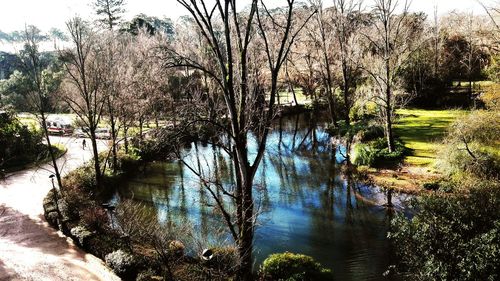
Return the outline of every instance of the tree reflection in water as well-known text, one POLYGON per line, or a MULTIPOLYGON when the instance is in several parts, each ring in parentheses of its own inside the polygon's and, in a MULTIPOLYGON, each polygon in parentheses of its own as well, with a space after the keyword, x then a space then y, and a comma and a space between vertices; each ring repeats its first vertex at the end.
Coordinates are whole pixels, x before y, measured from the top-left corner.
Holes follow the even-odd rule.
MULTIPOLYGON (((325 265, 333 269, 338 280, 385 280, 382 274, 390 263, 393 254, 386 236, 388 225, 387 213, 384 207, 384 195, 371 188, 358 183, 352 175, 341 173, 339 153, 332 153, 331 141, 324 129, 326 123, 312 118, 305 114, 279 119, 269 141, 268 149, 256 177, 255 198, 259 214, 255 237, 255 249, 256 265, 272 252, 290 251, 310 255, 325 265)), ((228 233, 221 233, 221 229, 225 229, 225 224, 215 209, 214 199, 201 184, 199 178, 178 162, 153 163, 146 173, 132 180, 117 190, 116 198, 128 198, 149 203, 156 211, 159 223, 189 221, 200 239, 211 245, 231 242, 228 233)), ((217 182, 229 190, 234 184, 234 174, 232 163, 225 152, 216 146, 193 143, 183 151, 184 160, 199 169, 209 181, 217 182)), ((250 151, 257 149, 250 138, 249 145, 250 151)), ((218 193, 218 198, 223 198, 222 194, 218 193)))

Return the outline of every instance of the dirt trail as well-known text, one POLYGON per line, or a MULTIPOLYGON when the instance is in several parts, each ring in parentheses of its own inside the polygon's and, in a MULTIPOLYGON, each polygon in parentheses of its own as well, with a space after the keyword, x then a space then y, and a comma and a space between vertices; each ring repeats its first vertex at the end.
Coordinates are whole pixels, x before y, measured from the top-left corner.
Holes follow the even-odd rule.
MULTIPOLYGON (((81 250, 68 239, 48 225, 43 216, 42 200, 52 186, 49 176, 50 166, 46 165, 41 167, 22 171, 9 175, 6 180, 0 183, 0 281, 9 280, 106 280, 121 280, 109 270, 100 259, 81 250)), ((68 150, 65 156, 58 160, 58 165, 63 166, 62 173, 64 174, 78 167, 91 158, 91 152, 89 147, 82 151, 82 139, 75 139, 54 137, 52 141, 66 146, 68 150)), ((106 144, 102 141, 99 145, 100 151, 106 148, 106 144)), ((87 144, 91 143, 87 139, 87 144)))

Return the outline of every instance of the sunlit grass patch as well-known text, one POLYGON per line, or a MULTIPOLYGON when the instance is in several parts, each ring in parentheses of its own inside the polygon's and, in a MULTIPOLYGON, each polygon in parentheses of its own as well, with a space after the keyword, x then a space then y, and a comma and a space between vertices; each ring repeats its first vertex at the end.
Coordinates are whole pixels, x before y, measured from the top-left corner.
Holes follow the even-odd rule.
POLYGON ((464 110, 434 110, 412 109, 403 109, 397 111, 398 119, 394 125, 395 132, 404 142, 406 146, 412 150, 412 155, 406 157, 405 162, 410 165, 423 166, 432 166, 435 162, 435 158, 442 138, 453 121, 458 117, 466 113, 464 110))

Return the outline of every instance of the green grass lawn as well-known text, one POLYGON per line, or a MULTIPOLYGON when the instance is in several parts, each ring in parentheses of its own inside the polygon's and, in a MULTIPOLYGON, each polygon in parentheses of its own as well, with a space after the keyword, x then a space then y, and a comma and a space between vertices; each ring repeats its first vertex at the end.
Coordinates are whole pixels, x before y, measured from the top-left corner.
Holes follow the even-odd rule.
MULTIPOLYGON (((311 103, 311 99, 303 94, 303 90, 299 88, 295 88, 295 92, 297 99, 297 101, 299 105, 303 105, 311 103)), ((280 100, 280 104, 285 104, 294 102, 293 94, 290 90, 290 92, 286 91, 283 91, 278 93, 280 100)), ((275 103, 278 103, 277 99, 275 103)), ((268 96, 267 99, 269 98, 268 96)))
POLYGON ((432 110, 410 109, 397 110, 398 119, 394 125, 395 133, 404 141, 406 146, 414 151, 412 155, 406 157, 405 162, 410 165, 423 166, 431 166, 435 163, 436 153, 439 147, 441 140, 451 123, 458 117, 466 113, 464 110, 432 110))

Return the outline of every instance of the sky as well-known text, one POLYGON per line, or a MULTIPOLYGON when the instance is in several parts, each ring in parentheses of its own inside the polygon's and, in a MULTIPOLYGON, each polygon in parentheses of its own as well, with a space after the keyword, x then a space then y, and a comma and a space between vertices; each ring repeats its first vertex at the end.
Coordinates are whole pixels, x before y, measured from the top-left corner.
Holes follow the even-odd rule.
MULTIPOLYGON (((64 23, 70 18, 77 15, 87 18, 94 16, 92 12, 91 4, 94 0, 0 0, 0 30, 4 32, 9 32, 22 29, 27 24, 37 25, 41 30, 48 30, 53 27, 64 28, 64 23)), ((152 16, 162 17, 167 16, 174 20, 181 16, 186 14, 185 10, 174 0, 126 0, 127 4, 126 8, 127 12, 126 18, 130 18, 134 15, 142 13, 152 16)), ((412 11, 423 11, 429 14, 433 13, 434 7, 437 3, 439 13, 445 13, 452 10, 465 11, 472 11, 476 14, 480 14, 484 13, 481 7, 476 0, 413 0, 412 5, 412 11)), ((251 0, 238 0, 238 4, 242 6, 248 4, 251 0)), ((278 4, 284 0, 268 0, 264 2, 278 4)), ((329 0, 324 0, 324 4, 328 4, 329 0)))

